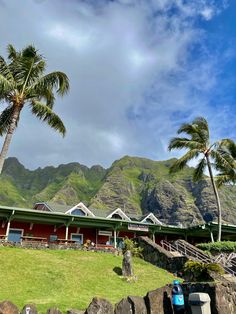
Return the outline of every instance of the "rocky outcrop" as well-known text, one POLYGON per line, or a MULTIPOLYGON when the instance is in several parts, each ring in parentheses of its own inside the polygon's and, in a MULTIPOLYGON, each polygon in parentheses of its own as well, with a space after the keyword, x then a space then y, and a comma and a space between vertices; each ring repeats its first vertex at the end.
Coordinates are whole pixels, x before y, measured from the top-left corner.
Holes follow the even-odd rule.
MULTIPOLYGON (((81 201, 92 208, 111 210, 119 207, 132 216, 145 214, 152 211, 161 221, 171 224, 181 223, 184 225, 195 224, 203 221, 204 214, 210 213, 215 220, 217 216, 216 204, 208 176, 198 183, 192 183, 192 168, 187 168, 174 175, 169 175, 169 169, 175 160, 159 161, 153 161, 149 159, 125 156, 119 160, 115 161, 109 169, 105 169, 100 166, 94 166, 89 168, 78 163, 71 163, 54 167, 39 168, 32 171, 27 169, 15 158, 10 158, 6 160, 0 182, 0 201, 2 205, 23 207, 32 206, 33 202, 40 201, 51 201, 61 204, 74 205, 81 201)), ((225 186, 219 190, 222 207, 222 216, 224 221, 236 224, 236 186, 225 186)))

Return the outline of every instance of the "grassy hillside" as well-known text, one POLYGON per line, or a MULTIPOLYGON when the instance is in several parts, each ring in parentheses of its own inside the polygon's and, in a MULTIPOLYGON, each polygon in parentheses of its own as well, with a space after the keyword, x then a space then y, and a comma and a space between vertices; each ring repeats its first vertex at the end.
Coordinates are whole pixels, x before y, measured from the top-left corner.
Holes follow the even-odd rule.
POLYGON ((47 308, 53 306, 57 306, 64 312, 70 308, 85 309, 88 305, 93 297, 97 296, 106 298, 114 304, 127 295, 136 295, 143 296, 149 291, 165 285, 171 282, 174 278, 171 274, 150 264, 140 259, 134 259, 134 270, 135 274, 138 278, 137 282, 132 283, 128 283, 121 278, 114 270, 115 267, 121 267, 122 261, 122 257, 106 253, 101 253, 77 251, 30 250, 26 249, 10 248, 0 248, 0 280, 1 284, 0 295, 0 301, 8 299, 21 308, 27 303, 36 303, 40 313, 45 313, 47 308))

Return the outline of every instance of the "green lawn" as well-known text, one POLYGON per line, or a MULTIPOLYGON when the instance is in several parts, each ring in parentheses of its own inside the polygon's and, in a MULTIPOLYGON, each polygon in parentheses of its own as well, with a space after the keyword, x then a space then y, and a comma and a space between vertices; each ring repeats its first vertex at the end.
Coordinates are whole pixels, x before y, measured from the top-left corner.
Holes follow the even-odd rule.
POLYGON ((97 296, 106 298, 114 304, 127 295, 145 295, 147 291, 155 289, 171 282, 174 278, 171 274, 148 263, 138 258, 134 259, 134 270, 135 274, 138 278, 137 282, 129 283, 112 270, 116 267, 121 267, 123 257, 105 253, 74 251, 32 250, 16 248, 0 248, 0 301, 8 299, 21 308, 27 303, 36 303, 39 313, 45 313, 47 308, 53 306, 57 306, 64 312, 70 308, 85 309, 91 301, 92 297, 97 296))

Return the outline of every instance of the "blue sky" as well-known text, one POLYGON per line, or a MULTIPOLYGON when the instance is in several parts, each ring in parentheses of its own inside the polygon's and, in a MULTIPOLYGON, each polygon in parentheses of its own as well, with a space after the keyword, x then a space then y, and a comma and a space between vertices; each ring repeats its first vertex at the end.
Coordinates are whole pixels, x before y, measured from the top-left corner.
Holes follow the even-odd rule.
MULTIPOLYGON (((125 155, 138 156, 159 160, 179 156, 178 152, 167 152, 168 143, 182 122, 189 122, 197 116, 203 116, 208 119, 213 140, 228 137, 235 139, 236 63, 236 2, 221 0, 116 0, 112 1, 48 0, 0 0, 0 54, 5 55, 7 44, 11 43, 20 49, 28 44, 34 44, 46 58, 48 63, 48 71, 61 70, 67 73, 70 79, 71 91, 64 99, 58 99, 55 109, 63 120, 67 128, 67 134, 64 139, 31 116, 30 112, 25 108, 11 145, 9 156, 15 156, 27 167, 34 168, 76 161, 87 165, 100 164, 107 167, 115 160, 125 155)), ((5 108, 5 104, 0 104, 1 108, 5 108)))

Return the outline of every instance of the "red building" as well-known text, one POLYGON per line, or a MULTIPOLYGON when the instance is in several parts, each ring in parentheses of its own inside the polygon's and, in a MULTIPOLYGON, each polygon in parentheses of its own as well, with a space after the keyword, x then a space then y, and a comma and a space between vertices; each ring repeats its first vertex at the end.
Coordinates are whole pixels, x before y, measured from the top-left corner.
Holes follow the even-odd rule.
MULTIPOLYGON (((212 235, 217 233, 217 223, 212 223, 193 226, 186 228, 178 226, 165 225, 160 221, 151 213, 145 216, 139 217, 132 217, 119 208, 111 212, 107 212, 100 210, 89 209, 82 202, 74 206, 65 206, 41 202, 43 203, 36 203, 33 209, 25 209, 12 207, 0 206, 0 237, 2 240, 15 242, 30 241, 36 241, 48 243, 75 243, 84 244, 88 239, 95 247, 119 247, 125 237, 134 238, 140 235, 146 235, 150 237, 158 243, 163 239, 170 241, 180 238, 189 239, 190 242, 197 242, 210 241, 212 235)), ((232 225, 222 225, 222 238, 235 240, 236 236, 236 226, 232 225)))

